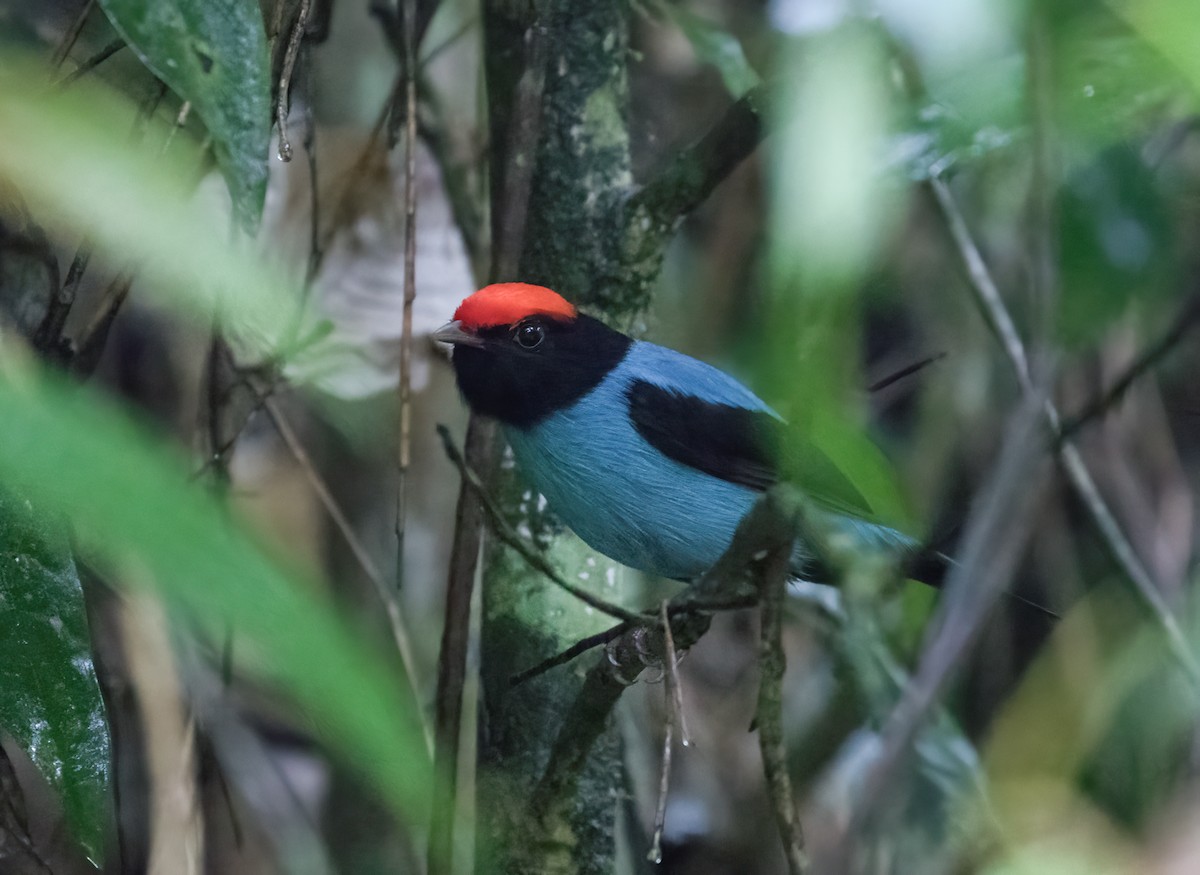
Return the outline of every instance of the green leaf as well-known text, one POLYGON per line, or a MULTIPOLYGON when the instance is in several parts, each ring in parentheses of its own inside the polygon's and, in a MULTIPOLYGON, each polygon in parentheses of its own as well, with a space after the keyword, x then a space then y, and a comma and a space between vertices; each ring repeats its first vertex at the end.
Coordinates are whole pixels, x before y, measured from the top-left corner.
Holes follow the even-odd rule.
POLYGON ((832 408, 819 409, 809 423, 811 439, 816 447, 828 457, 870 509, 870 519, 906 531, 911 531, 912 517, 891 464, 860 427, 846 415, 832 408))
POLYGON ((267 180, 267 155, 270 139, 270 70, 262 18, 258 0, 100 0, 100 4, 114 27, 147 66, 181 98, 191 103, 212 136, 215 157, 229 187, 238 223, 251 234, 257 227, 263 210, 267 180))
POLYGON ((94 862, 101 862, 109 807, 110 748, 107 719, 93 664, 82 591, 69 545, 61 530, 28 502, 0 489, 0 630, 0 729, 12 736, 62 800, 64 811, 83 847, 94 862))
POLYGON ((365 778, 399 815, 420 819, 428 793, 430 770, 413 697, 404 694, 404 680, 348 625, 310 579, 283 570, 211 496, 191 484, 183 460, 96 393, 68 385, 50 374, 23 372, 0 381, 0 481, 70 518, 83 548, 121 584, 154 586, 177 610, 185 611, 199 627, 217 635, 231 621, 237 631, 242 669, 285 690, 303 711, 317 736, 365 778), (139 573, 121 574, 132 565, 139 573))
POLYGON ((1108 4, 1118 16, 1123 17, 1145 42, 1178 68, 1179 72, 1189 81, 1194 89, 1200 89, 1200 10, 1192 0, 1111 0, 1108 4))
POLYGON ((761 83, 761 79, 746 58, 740 41, 733 35, 712 22, 691 12, 678 4, 664 1, 658 4, 659 8, 684 34, 701 60, 717 69, 727 89, 734 98, 739 98, 761 83))

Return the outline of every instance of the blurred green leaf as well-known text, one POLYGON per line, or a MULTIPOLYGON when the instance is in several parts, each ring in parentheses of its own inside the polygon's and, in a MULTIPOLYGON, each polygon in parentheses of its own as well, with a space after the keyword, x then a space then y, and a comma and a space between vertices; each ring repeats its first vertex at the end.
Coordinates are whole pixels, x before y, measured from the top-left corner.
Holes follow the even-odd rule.
POLYGON ((244 244, 230 240, 228 230, 213 211, 202 205, 194 190, 197 169, 196 154, 179 148, 180 140, 166 155, 143 144, 131 143, 124 126, 113 120, 133 117, 131 103, 94 81, 84 80, 65 90, 45 91, 43 70, 35 64, 8 63, 0 80, 0 174, 18 188, 33 215, 44 223, 89 236, 95 247, 114 264, 130 266, 138 275, 138 293, 153 296, 163 304, 208 323, 216 311, 234 339, 262 354, 271 352, 291 326, 298 296, 244 244))
POLYGON ((761 83, 761 79, 746 58, 740 41, 732 34, 707 19, 693 13, 677 3, 664 0, 656 5, 683 33, 700 59, 716 68, 730 94, 737 99, 761 83))
POLYGON ((212 136, 214 153, 231 193, 236 219, 246 231, 254 233, 261 217, 267 185, 267 155, 270 139, 270 72, 262 16, 258 0, 100 0, 100 4, 114 27, 149 68, 181 98, 191 102, 212 136))
POLYGON ((772 264, 777 281, 800 281, 805 295, 824 295, 846 291, 869 269, 887 228, 896 215, 896 189, 886 185, 884 158, 893 123, 884 51, 879 36, 863 26, 848 26, 789 44, 783 81, 773 111, 778 131, 771 153, 771 198, 772 264))
POLYGON ((92 861, 101 862, 109 813, 109 781, 110 749, 107 719, 93 664, 82 591, 70 547, 62 532, 28 502, 0 489, 0 630, 0 728, 20 744, 49 785, 59 794, 69 823, 92 861))
POLYGON ((1185 81, 1166 59, 1103 6, 1063 22, 1056 49, 1058 95, 1056 99, 1062 121, 1061 130, 1068 161, 1073 153, 1082 153, 1089 160, 1093 151, 1105 149, 1121 141, 1141 138, 1165 121, 1195 110, 1195 99, 1188 94, 1185 81))
POLYGON ((1131 146, 1117 146, 1102 152, 1068 179, 1062 191, 1060 211, 1063 281, 1058 324, 1063 341, 1079 346, 1093 341, 1127 310, 1132 302, 1154 294, 1165 300, 1173 289, 1172 278, 1177 270, 1174 224, 1151 170, 1131 146))
POLYGON ((183 461, 100 397, 48 375, 24 371, 0 380, 0 480, 69 517, 82 544, 109 570, 115 580, 131 585, 152 584, 169 601, 215 635, 231 621, 243 645, 237 650, 246 670, 283 688, 298 704, 323 742, 362 775, 399 814, 420 819, 428 793, 430 771, 414 700, 403 694, 403 674, 386 669, 381 656, 341 620, 332 604, 317 595, 314 583, 284 572, 213 498, 191 484, 183 461), (139 572, 122 576, 132 561, 139 572))
POLYGON ((1146 42, 1176 67, 1195 89, 1200 90, 1200 14, 1193 0, 1111 0, 1107 5, 1119 16, 1125 19, 1146 42))

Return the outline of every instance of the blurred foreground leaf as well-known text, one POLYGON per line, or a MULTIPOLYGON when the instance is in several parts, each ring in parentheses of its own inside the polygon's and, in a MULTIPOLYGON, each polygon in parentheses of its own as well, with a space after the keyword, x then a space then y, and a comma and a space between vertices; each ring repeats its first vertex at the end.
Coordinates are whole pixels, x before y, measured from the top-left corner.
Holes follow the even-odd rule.
POLYGON ((887 152, 893 116, 886 80, 885 52, 878 33, 853 23, 797 41, 789 55, 791 68, 773 110, 780 128, 771 155, 770 259, 772 290, 763 333, 768 342, 758 364, 768 397, 799 432, 798 445, 790 448, 791 473, 800 487, 822 505, 903 529, 911 528, 896 479, 885 459, 864 433, 856 407, 861 396, 859 287, 896 215, 898 187, 888 180, 887 152))
POLYGON ((70 517, 82 541, 120 583, 151 583, 175 608, 184 610, 201 628, 215 632, 232 621, 242 644, 238 651, 246 670, 286 691, 302 709, 327 747, 358 771, 398 813, 419 818, 429 787, 429 767, 413 701, 401 694, 402 674, 391 671, 339 618, 333 606, 279 568, 215 501, 191 484, 182 462, 105 400, 46 375, 23 372, 0 383, 0 480, 70 517), (133 562, 139 573, 121 575, 133 562))
POLYGON ((1109 5, 1119 16, 1123 17, 1148 44, 1173 64, 1195 89, 1200 89, 1200 8, 1191 0, 1110 0, 1109 5))
POLYGON ((245 246, 230 243, 229 230, 212 211, 202 208, 193 192, 198 169, 197 154, 185 152, 179 139, 167 154, 130 141, 124 126, 112 121, 133 116, 129 102, 96 83, 84 80, 63 91, 44 90, 44 71, 32 64, 8 64, 5 68, 14 72, 0 78, 0 174, 17 188, 31 212, 41 223, 86 235, 112 263, 136 270, 139 292, 208 323, 217 311, 233 337, 254 346, 259 353, 269 353, 288 329, 297 296, 245 246))
POLYGON ((267 155, 270 139, 270 74, 265 35, 259 3, 254 0, 98 0, 111 22, 147 66, 181 98, 191 102, 212 136, 214 153, 230 190, 237 222, 250 233, 257 228, 263 209, 267 180, 267 155))
POLYGON ((0 729, 17 740, 49 785, 59 794, 68 820, 91 859, 101 861, 109 806, 109 774, 110 750, 107 720, 93 664, 81 587, 68 542, 61 532, 29 503, 0 490, 0 631, 0 729))

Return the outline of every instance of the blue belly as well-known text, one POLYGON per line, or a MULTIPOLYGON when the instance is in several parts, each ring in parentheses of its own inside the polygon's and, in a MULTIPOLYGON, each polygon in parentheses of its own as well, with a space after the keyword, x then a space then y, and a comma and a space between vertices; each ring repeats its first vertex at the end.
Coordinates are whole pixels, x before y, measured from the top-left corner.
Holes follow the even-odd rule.
POLYGON ((739 522, 758 494, 702 473, 666 458, 640 437, 626 418, 616 422, 589 416, 587 408, 578 405, 527 430, 508 429, 508 437, 519 467, 531 485, 545 496, 551 509, 590 547, 620 563, 653 574, 671 578, 692 578, 706 571, 726 549, 739 522))

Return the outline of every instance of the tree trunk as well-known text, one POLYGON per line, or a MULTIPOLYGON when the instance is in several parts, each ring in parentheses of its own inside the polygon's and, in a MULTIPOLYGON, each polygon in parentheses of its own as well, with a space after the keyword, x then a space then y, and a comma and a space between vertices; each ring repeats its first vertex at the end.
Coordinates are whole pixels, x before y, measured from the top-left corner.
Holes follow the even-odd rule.
MULTIPOLYGON (((631 186, 628 128, 628 4, 620 0, 598 0, 535 10, 529 3, 494 2, 487 5, 485 36, 493 167, 493 205, 503 204, 514 173, 527 172, 533 159, 527 211, 517 217, 495 208, 493 238, 499 250, 521 221, 515 276, 498 266, 498 277, 546 284, 604 318, 626 314, 645 300, 644 289, 625 289, 620 281, 625 205, 631 186), (521 76, 542 77, 532 120, 529 100, 519 98, 521 76), (521 153, 519 132, 532 124, 538 133, 536 156, 521 153)), ((508 678, 613 623, 557 589, 506 548, 494 543, 487 548, 483 583, 482 672, 478 800, 479 872, 608 873, 614 869, 616 804, 623 792, 621 750, 609 713, 620 687, 583 692, 597 703, 593 725, 564 727, 564 714, 581 693, 583 670, 602 653, 549 672, 511 690, 508 678), (556 740, 562 732, 595 735, 585 762, 562 783, 539 786, 556 740)), ((500 465, 493 487, 515 526, 526 526, 563 574, 614 597, 615 567, 554 525, 513 472, 500 465)))

